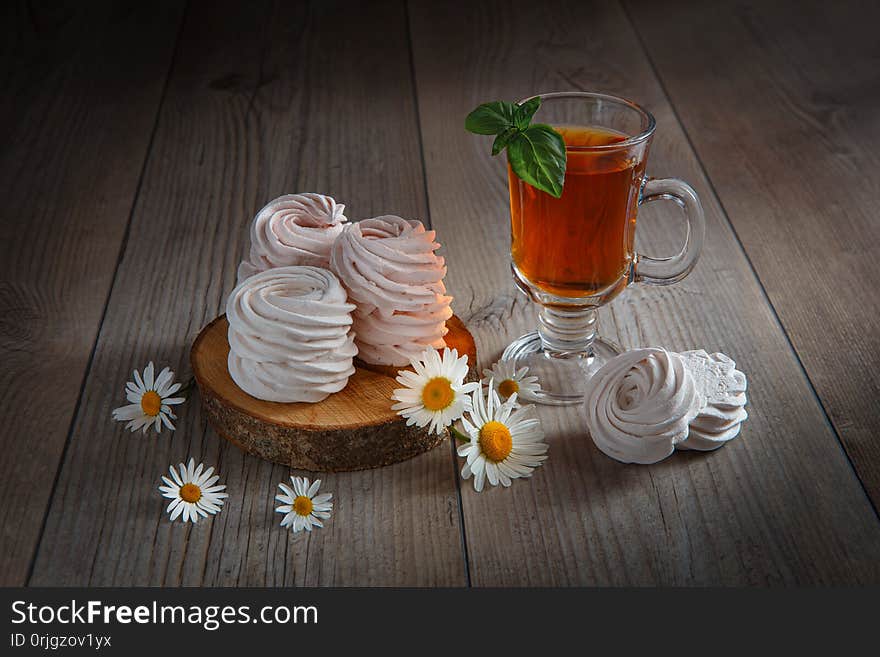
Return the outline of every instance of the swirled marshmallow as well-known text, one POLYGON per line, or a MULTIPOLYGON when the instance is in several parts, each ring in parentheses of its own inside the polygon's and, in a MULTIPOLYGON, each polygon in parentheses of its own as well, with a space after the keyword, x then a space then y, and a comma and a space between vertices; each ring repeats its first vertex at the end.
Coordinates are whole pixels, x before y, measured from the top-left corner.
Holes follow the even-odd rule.
POLYGON ((331 268, 339 277, 357 308, 354 314, 354 326, 360 358, 368 363, 397 366, 406 365, 429 346, 443 348, 447 321, 452 315, 450 304, 452 297, 447 296, 443 281, 446 271, 444 259, 434 253, 441 246, 434 241, 435 232, 426 230, 420 221, 386 215, 347 225, 335 243, 331 253, 331 268))
POLYGON ((248 258, 240 263, 237 279, 239 283, 253 274, 273 268, 296 265, 306 265, 329 268, 329 258, 332 244, 341 232, 347 219, 343 213, 345 206, 337 203, 331 197, 313 193, 286 195, 276 198, 261 209, 253 220, 250 230, 251 244, 248 258))
POLYGON ((612 358, 595 373, 588 382, 586 394, 587 424, 594 443, 605 454, 624 463, 652 464, 671 455, 677 444, 687 438, 691 421, 697 416, 702 404, 695 382, 678 355, 659 348, 648 348, 629 351, 612 358))
POLYGON ((679 354, 694 379, 698 391, 705 403, 695 418, 691 421, 688 438, 675 445, 677 449, 688 449, 704 451, 714 450, 739 435, 743 422, 749 416, 745 410, 747 381, 744 373, 737 370, 735 362, 722 353, 708 354, 705 350, 684 351, 679 354))
POLYGON ((229 324, 228 336, 230 347, 228 366, 231 377, 242 390, 259 399, 278 402, 317 402, 343 389, 354 372, 353 359, 357 352, 351 327, 354 305, 347 302, 346 292, 334 274, 326 269, 309 266, 292 266, 271 269, 251 276, 238 285, 227 300, 226 311, 229 324))

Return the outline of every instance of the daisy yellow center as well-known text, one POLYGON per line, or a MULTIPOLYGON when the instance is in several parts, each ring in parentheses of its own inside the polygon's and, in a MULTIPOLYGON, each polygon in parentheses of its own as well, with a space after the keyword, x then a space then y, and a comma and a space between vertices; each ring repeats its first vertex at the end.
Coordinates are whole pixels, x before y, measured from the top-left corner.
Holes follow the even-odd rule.
POLYGON ((425 408, 431 411, 442 411, 451 405, 455 399, 455 395, 450 380, 444 377, 436 377, 429 380, 422 390, 422 401, 425 408))
POLYGON ((202 495, 200 487, 192 483, 186 483, 180 488, 179 495, 182 500, 189 503, 194 503, 199 501, 202 495))
POLYGON ((300 495, 295 498, 292 506, 295 513, 301 516, 306 516, 310 515, 313 509, 313 504, 310 498, 306 496, 300 495))
POLYGON ((511 379, 504 379, 498 386, 498 391, 501 395, 505 397, 509 397, 513 394, 519 392, 519 385, 515 380, 511 379))
POLYGON ((490 421, 480 429, 478 441, 482 452, 487 459, 495 463, 501 462, 509 455, 512 450, 512 437, 510 431, 503 423, 496 421, 490 421))
POLYGON ((154 417, 158 415, 161 409, 162 401, 160 396, 156 391, 150 390, 143 394, 141 401, 141 406, 143 411, 146 415, 154 417))

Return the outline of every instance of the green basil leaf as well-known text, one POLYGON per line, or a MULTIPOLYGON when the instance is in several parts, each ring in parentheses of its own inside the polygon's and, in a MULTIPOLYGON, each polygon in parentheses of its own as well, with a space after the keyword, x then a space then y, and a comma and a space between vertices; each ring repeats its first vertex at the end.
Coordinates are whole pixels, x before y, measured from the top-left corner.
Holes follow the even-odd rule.
POLYGON ((506 148, 510 141, 517 133, 517 128, 508 128, 507 130, 497 135, 493 143, 492 150, 492 156, 498 155, 505 148, 506 148))
POLYGON ((510 141, 507 148, 509 162, 515 174, 525 182, 557 198, 561 198, 564 182, 566 163, 566 154, 565 145, 561 135, 548 125, 542 124, 535 124, 516 134, 510 141))
POLYGON ((497 135, 514 126, 517 108, 516 104, 503 101, 484 103, 467 115, 465 122, 465 128, 471 132, 483 135, 497 135))
POLYGON ((541 98, 537 96, 517 106, 515 117, 515 124, 518 130, 523 131, 528 127, 531 120, 541 103, 541 98))

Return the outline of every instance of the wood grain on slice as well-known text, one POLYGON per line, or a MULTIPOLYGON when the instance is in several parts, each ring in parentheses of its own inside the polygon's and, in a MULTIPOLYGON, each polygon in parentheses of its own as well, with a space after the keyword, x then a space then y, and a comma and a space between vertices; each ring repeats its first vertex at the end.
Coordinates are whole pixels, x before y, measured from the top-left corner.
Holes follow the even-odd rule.
POLYGON ((400 4, 194 2, 189 7, 131 228, 67 455, 31 581, 42 585, 459 585, 465 582, 455 477, 444 448, 386 468, 323 476, 322 491, 334 493, 333 515, 321 530, 295 535, 279 525, 281 516, 274 511, 277 485, 292 474, 288 468, 245 455, 210 429, 193 396, 180 408, 175 433, 132 435, 110 420, 110 409, 123 401, 123 387, 132 370, 152 359, 187 376, 189 348, 202 327, 219 314, 234 285, 236 268, 246 249, 247 224, 267 201, 283 193, 313 191, 329 194, 346 205, 346 215, 355 219, 391 211, 413 219, 426 215, 415 106, 408 58, 405 14, 400 4), (169 465, 192 457, 215 466, 230 495, 221 513, 195 526, 169 522, 156 486, 169 465))
POLYGON ((0 405, 2 412, 0 477, 0 586, 25 585, 91 352, 97 334, 146 154, 183 10, 169 1, 122 11, 111 2, 53 4, 8 2, 0 10, 0 183, 3 204, 0 234, 0 405))
MULTIPOLYGON (((448 288, 458 301, 456 310, 474 334, 483 365, 489 365, 507 343, 536 324, 530 303, 516 293, 510 275, 508 194, 503 160, 490 157, 491 140, 464 132, 463 117, 482 101, 519 99, 538 91, 599 90, 636 99, 656 115, 658 127, 648 166, 650 176, 679 176, 695 185, 707 212, 708 233, 703 257, 692 274, 680 284, 665 288, 632 287, 601 312, 601 332, 627 347, 661 345, 676 350, 700 347, 729 354, 749 378, 749 415, 740 437, 714 453, 676 455, 654 466, 625 466, 602 455, 588 438, 583 408, 538 408, 550 447, 549 460, 528 479, 477 494, 463 481, 462 496, 471 578, 475 585, 654 584, 790 584, 880 581, 880 525, 836 440, 701 170, 621 7, 615 2, 469 3, 461 1, 442 6, 416 1, 409 9, 432 222, 447 250, 448 288)), ((640 213, 636 246, 653 255, 674 254, 684 232, 674 204, 653 204, 640 213)))
MULTIPOLYGON (((294 468, 325 472, 347 471, 379 467, 409 459, 437 446, 447 434, 430 434, 426 429, 409 425, 393 408, 392 392, 401 386, 394 378, 400 368, 383 368, 379 371, 359 365, 343 390, 318 403, 278 403, 256 399, 237 386, 230 376, 227 361, 230 348, 227 337, 229 323, 224 315, 214 320, 200 332, 192 348, 191 361, 205 414, 216 432, 248 453, 294 468)), ((473 340, 461 321, 454 317, 448 323, 447 344, 461 346, 471 363, 476 361, 473 340)))
POLYGON ((713 3, 677 2, 673 3, 627 2, 632 18, 731 220, 855 468, 876 505, 880 509, 880 442, 876 440, 880 414, 877 373, 880 368, 880 223, 876 204, 880 188, 873 173, 880 168, 880 96, 877 24, 880 19, 880 4, 859 2, 799 2, 796 11, 782 3, 724 1, 713 3))

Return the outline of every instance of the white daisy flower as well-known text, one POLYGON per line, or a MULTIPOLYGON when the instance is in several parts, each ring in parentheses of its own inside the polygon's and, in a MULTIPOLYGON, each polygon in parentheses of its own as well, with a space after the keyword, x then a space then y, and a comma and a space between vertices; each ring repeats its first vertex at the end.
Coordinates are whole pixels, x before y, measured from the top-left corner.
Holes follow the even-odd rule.
POLYGON ((311 531, 313 526, 323 527, 322 519, 330 518, 333 505, 329 500, 333 497, 331 493, 317 495, 321 482, 320 478, 312 483, 306 478, 291 476, 292 488, 284 483, 278 484, 284 494, 276 495, 276 500, 283 504, 276 508, 276 512, 286 514, 280 523, 282 527, 289 526, 295 534, 302 530, 311 531))
POLYGON ((463 383, 468 371, 467 356, 458 357, 458 350, 445 348, 442 357, 435 348, 428 348, 421 354, 421 360, 411 362, 414 372, 401 370, 396 379, 405 388, 395 389, 391 397, 399 402, 391 407, 407 420, 407 426, 429 427, 429 433, 441 434, 442 430, 460 417, 471 408, 471 401, 468 394, 479 387, 479 383, 463 383))
POLYGON ((151 425, 160 433, 163 424, 173 431, 175 428, 171 421, 177 417, 172 411, 171 406, 185 402, 185 397, 170 397, 181 388, 181 383, 173 383, 174 373, 167 366, 154 379, 154 366, 152 361, 145 367, 143 378, 137 370, 133 371, 134 382, 126 382, 126 396, 130 404, 113 410, 112 415, 116 421, 127 421, 126 428, 134 432, 140 428, 144 434, 151 425))
POLYGON ((173 466, 168 467, 172 478, 162 475, 162 481, 166 484, 158 487, 163 497, 172 499, 166 510, 169 514, 172 522, 182 515, 182 521, 197 523, 199 516, 205 517, 209 514, 215 514, 219 512, 224 503, 224 498, 229 497, 224 491, 226 485, 215 485, 219 478, 212 467, 205 469, 202 463, 197 466, 191 457, 188 465, 178 464, 179 471, 173 466))
POLYGON ((487 400, 482 393, 482 386, 472 394, 472 408, 470 419, 462 417, 462 424, 471 442, 458 446, 458 454, 467 459, 461 473, 464 480, 474 476, 474 487, 477 492, 482 491, 486 477, 491 485, 510 486, 512 479, 531 476, 533 469, 541 464, 547 457, 548 445, 543 442, 544 433, 538 418, 534 416, 534 407, 530 405, 517 408, 516 392, 502 404, 494 387, 490 381, 487 400))
POLYGON ((520 400, 534 401, 541 388, 537 376, 528 376, 528 367, 524 366, 517 369, 514 361, 501 359, 489 369, 484 369, 483 374, 487 379, 495 381, 495 388, 502 399, 509 399, 515 392, 520 400))

